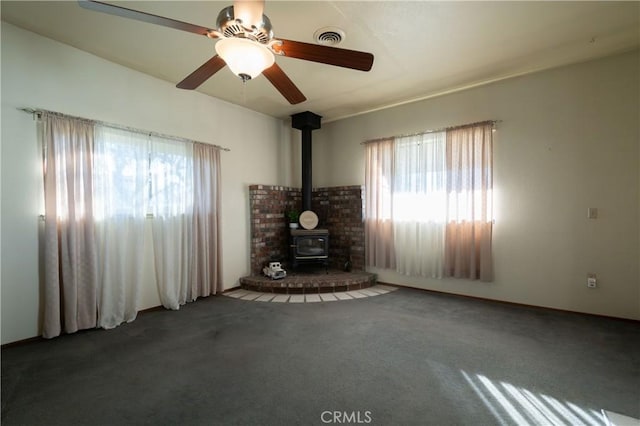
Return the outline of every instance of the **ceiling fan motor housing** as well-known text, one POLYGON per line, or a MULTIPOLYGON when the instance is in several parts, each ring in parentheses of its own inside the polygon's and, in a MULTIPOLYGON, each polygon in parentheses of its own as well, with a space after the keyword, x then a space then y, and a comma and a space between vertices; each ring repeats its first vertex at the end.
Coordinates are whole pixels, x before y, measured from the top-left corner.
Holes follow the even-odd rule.
POLYGON ((233 38, 231 37, 247 38, 267 45, 273 36, 272 26, 268 17, 263 14, 262 19, 258 26, 253 26, 250 28, 244 26, 240 20, 236 20, 234 16, 234 6, 228 6, 220 11, 216 21, 218 31, 226 37, 233 38))

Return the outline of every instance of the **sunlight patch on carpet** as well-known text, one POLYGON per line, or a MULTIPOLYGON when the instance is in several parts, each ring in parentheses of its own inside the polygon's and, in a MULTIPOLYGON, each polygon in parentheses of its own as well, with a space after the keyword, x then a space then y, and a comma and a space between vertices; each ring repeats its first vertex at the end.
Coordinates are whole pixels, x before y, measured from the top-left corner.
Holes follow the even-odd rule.
POLYGON ((502 381, 492 380, 481 374, 472 374, 462 371, 463 377, 496 419, 500 425, 562 425, 569 424, 575 426, 581 425, 590 426, 609 426, 606 417, 600 412, 594 409, 580 406, 572 402, 559 400, 551 396, 531 391, 502 381))

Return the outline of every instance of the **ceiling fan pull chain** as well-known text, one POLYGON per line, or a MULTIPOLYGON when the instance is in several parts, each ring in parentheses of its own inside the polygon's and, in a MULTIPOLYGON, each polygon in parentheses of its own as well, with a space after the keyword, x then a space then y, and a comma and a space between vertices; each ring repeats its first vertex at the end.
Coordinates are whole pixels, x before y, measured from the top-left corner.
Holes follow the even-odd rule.
POLYGON ((246 105, 247 104, 246 99, 246 91, 247 83, 246 85, 247 80, 243 79, 242 82, 242 105, 246 105))

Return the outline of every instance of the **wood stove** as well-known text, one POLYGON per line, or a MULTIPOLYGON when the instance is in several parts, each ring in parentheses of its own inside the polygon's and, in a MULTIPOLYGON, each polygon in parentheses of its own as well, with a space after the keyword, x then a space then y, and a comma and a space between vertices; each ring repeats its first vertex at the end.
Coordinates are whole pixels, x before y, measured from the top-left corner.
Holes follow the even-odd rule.
POLYGON ((313 229, 309 230, 303 229, 291 230, 291 236, 290 253, 292 265, 294 269, 300 264, 305 263, 322 263, 328 269, 329 257, 328 258, 329 241, 329 233, 327 229, 313 229))

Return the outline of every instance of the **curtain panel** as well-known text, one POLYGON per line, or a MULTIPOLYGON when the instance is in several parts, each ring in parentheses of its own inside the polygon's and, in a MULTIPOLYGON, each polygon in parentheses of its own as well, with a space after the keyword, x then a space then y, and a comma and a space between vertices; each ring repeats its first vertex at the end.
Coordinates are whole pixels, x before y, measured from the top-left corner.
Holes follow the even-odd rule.
POLYGON ((485 123, 477 125, 447 130, 446 162, 447 166, 447 222, 445 248, 445 276, 489 281, 493 280, 492 239, 493 206, 492 201, 493 167, 492 123, 485 123))
POLYGON ((193 215, 194 237, 193 241, 194 253, 193 259, 194 263, 193 270, 194 275, 191 293, 194 298, 215 294, 223 290, 222 273, 222 261, 221 216, 219 208, 221 204, 221 181, 220 150, 205 144, 195 143, 193 149, 193 178, 194 182, 193 203, 193 215))
POLYGON ((394 183, 394 143, 393 138, 372 143, 367 145, 365 153, 365 209, 366 213, 364 222, 365 232, 365 264, 368 266, 393 270, 396 266, 396 257, 394 241, 394 231, 392 219, 392 190, 394 183))
POLYGON ((45 152, 44 160, 45 218, 43 249, 44 255, 44 310, 42 335, 48 338, 56 336, 62 332, 71 333, 84 329, 95 327, 97 322, 98 278, 95 227, 93 215, 93 190, 92 173, 94 134, 94 125, 84 120, 69 119, 47 113, 42 116, 43 141, 45 152))
POLYGON ((176 310, 182 305, 193 300, 190 293, 190 285, 194 276, 192 264, 194 232, 192 215, 194 183, 193 178, 193 144, 156 137, 150 137, 149 157, 150 169, 149 174, 150 184, 147 210, 152 217, 150 221, 152 226, 152 238, 156 281, 161 302, 165 308, 176 310))
POLYGON ((394 145, 395 175, 392 198, 393 206, 392 221, 394 225, 396 264, 396 271, 405 275, 441 278, 444 258, 445 208, 445 132, 434 132, 425 134, 396 138, 394 145))
POLYGON ((141 266, 143 262, 146 206, 145 199, 149 171, 148 156, 148 138, 144 135, 130 132, 125 130, 96 125, 95 132, 94 171, 92 177, 94 184, 95 226, 96 226, 99 273, 98 326, 107 329, 113 328, 124 322, 132 322, 137 315, 143 276, 141 266))

